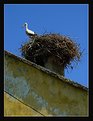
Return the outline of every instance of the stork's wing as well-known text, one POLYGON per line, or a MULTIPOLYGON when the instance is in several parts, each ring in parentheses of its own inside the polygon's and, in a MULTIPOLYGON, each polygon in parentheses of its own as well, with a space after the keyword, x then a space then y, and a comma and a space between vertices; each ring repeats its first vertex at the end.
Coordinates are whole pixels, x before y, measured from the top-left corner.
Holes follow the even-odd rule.
POLYGON ((32 35, 36 34, 32 31, 28 29, 27 30, 26 32, 29 34, 34 34, 32 35))

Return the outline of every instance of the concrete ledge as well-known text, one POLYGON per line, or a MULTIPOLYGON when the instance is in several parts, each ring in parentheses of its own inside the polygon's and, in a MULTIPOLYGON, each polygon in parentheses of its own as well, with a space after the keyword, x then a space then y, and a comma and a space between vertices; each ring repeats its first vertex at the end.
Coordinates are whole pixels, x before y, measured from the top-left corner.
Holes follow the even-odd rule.
POLYGON ((4 65, 5 67, 4 90, 10 94, 17 98, 21 101, 26 104, 30 107, 30 106, 37 110, 37 111, 46 116, 50 115, 57 116, 88 116, 88 88, 85 87, 79 84, 67 79, 62 76, 50 71, 51 70, 46 69, 31 62, 27 60, 16 56, 9 52, 5 51, 5 58, 4 65))

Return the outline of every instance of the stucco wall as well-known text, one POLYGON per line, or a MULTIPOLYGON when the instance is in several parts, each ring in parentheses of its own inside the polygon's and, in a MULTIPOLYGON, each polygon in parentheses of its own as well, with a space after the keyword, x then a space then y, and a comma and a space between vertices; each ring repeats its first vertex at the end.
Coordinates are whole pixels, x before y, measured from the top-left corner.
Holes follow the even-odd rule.
POLYGON ((44 116, 42 115, 41 114, 30 107, 29 107, 18 100, 12 96, 5 92, 4 93, 4 116, 21 116, 19 115, 24 116, 44 116))
MULTIPOLYGON (((24 59, 22 59, 10 53, 6 52, 5 53, 5 59, 4 63, 5 69, 4 75, 5 73, 4 80, 4 90, 15 97, 19 100, 25 104, 29 105, 28 106, 33 108, 45 116, 50 116, 48 115, 54 116, 52 115, 59 116, 88 116, 88 93, 87 88, 83 86, 73 82, 69 80, 64 78, 64 77, 54 73, 46 69, 35 64, 24 59)), ((6 109, 9 108, 9 105, 6 106, 8 107, 4 110, 8 110, 6 109)))

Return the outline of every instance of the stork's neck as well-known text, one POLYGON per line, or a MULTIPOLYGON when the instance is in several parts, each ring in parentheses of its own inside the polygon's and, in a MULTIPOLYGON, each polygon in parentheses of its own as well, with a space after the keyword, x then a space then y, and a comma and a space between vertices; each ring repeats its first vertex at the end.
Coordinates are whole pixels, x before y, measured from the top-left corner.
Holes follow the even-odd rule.
POLYGON ((26 24, 26 31, 28 28, 28 24, 26 24))

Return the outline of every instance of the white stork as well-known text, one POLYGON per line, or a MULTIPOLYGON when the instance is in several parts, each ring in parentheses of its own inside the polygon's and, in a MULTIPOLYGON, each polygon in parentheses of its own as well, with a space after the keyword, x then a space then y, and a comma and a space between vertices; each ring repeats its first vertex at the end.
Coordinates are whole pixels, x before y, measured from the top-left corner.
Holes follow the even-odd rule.
POLYGON ((28 24, 26 23, 22 26, 24 27, 25 26, 26 33, 29 37, 33 37, 37 35, 34 31, 28 29, 28 24))

